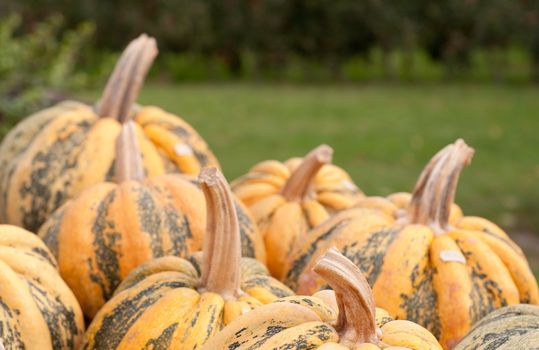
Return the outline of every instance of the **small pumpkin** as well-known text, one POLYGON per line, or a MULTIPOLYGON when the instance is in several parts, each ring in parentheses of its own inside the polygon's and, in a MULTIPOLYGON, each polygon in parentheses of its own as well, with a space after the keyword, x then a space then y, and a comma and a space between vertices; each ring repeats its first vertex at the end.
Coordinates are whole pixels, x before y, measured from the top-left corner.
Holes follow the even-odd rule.
POLYGON ((84 322, 82 312, 76 298, 61 278, 58 272, 54 258, 42 241, 32 233, 15 226, 5 225, 0 225, 0 339, 5 349, 52 350, 77 350, 81 342, 84 330, 84 322))
POLYGON ((180 118, 154 106, 137 106, 133 104, 143 83, 144 77, 157 53, 155 39, 142 35, 129 44, 120 58, 105 88, 100 101, 95 107, 77 101, 66 101, 25 118, 5 137, 0 147, 0 222, 22 226, 35 232, 54 210, 93 184, 114 178, 115 141, 120 132, 122 124, 131 119, 135 122, 145 168, 149 176, 160 175, 166 172, 179 172, 197 175, 203 166, 219 166, 215 157, 205 142, 189 124, 180 118))
MULTIPOLYGON (((62 206, 44 224, 38 233, 58 260, 61 275, 74 292, 86 316, 91 319, 106 301, 112 296, 114 291, 131 270, 144 262, 156 257, 171 255, 183 257, 202 248, 206 219, 204 196, 192 178, 173 174, 145 178, 134 123, 130 121, 124 124, 118 139, 116 163, 116 183, 106 182, 96 184, 62 206)), ((241 220, 242 247, 246 256, 252 256, 264 261, 265 251, 262 240, 249 214, 239 201, 235 199, 235 207, 241 220)))
POLYGON ((200 183, 206 197, 208 222, 201 259, 198 253, 186 260, 178 257, 168 256, 149 261, 136 268, 121 284, 113 297, 97 314, 87 331, 82 349, 180 349, 184 350, 197 349, 233 319, 265 303, 294 293, 285 286, 269 276, 266 267, 252 258, 241 258, 239 229, 230 190, 223 176, 215 169, 204 169, 200 176, 200 183))
POLYGON ((539 307, 534 305, 524 304, 517 304, 498 309, 489 314, 476 324, 453 350, 537 350, 539 343, 539 307))
POLYGON ((265 242, 267 255, 267 264, 272 275, 278 278, 283 278, 283 267, 287 257, 296 243, 308 230, 324 221, 336 212, 349 207, 363 195, 345 171, 334 165, 330 164, 333 150, 328 145, 321 145, 313 150, 302 159, 298 158, 293 158, 283 163, 275 160, 264 161, 251 168, 248 173, 232 183, 233 191, 250 209, 258 225, 265 242))
POLYGON ((325 281, 310 271, 318 256, 322 255, 329 247, 335 246, 365 272, 379 306, 387 310, 394 318, 411 320, 429 329, 446 349, 454 346, 468 331, 472 325, 494 309, 521 302, 537 304, 539 300, 537 283, 521 250, 499 227, 484 218, 463 216, 462 212, 453 202, 459 175, 464 166, 470 162, 474 151, 459 139, 435 155, 421 175, 411 196, 400 193, 392 195, 387 198, 373 197, 360 200, 354 208, 341 212, 309 233, 306 240, 291 256, 287 270, 285 283, 300 294, 309 294, 324 287, 325 281))
POLYGON ((273 349, 374 350, 379 349, 442 350, 435 337, 422 327, 409 321, 402 320, 394 321, 384 315, 384 310, 376 309, 371 289, 361 272, 354 264, 335 249, 331 249, 315 264, 314 271, 324 278, 335 291, 332 296, 325 294, 323 299, 316 297, 292 297, 280 299, 271 304, 260 307, 234 321, 206 344, 205 350, 219 349, 252 350, 273 349), (331 308, 337 306, 338 314, 331 308), (326 304, 323 300, 334 299, 326 304))

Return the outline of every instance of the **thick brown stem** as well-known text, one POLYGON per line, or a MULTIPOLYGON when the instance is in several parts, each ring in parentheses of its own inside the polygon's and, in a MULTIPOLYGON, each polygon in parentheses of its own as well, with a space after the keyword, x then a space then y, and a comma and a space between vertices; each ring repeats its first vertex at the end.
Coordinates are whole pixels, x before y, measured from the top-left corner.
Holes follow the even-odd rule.
POLYGON ((216 168, 205 168, 199 176, 199 182, 206 198, 207 218, 207 226, 204 240, 203 253, 201 287, 208 291, 221 295, 225 300, 236 298, 241 294, 240 285, 241 272, 240 268, 241 258, 241 247, 239 225, 231 191, 227 182, 223 175, 216 168))
POLYGON ((301 201, 307 196, 310 184, 322 166, 331 163, 332 159, 333 149, 327 145, 320 145, 305 156, 302 162, 296 170, 291 175, 283 187, 281 193, 288 201, 301 201))
POLYGON ((129 119, 132 105, 136 100, 143 84, 145 77, 157 54, 157 47, 155 39, 149 37, 144 33, 128 45, 122 54, 115 67, 104 90, 97 112, 100 117, 111 117, 123 122, 129 119))
POLYGON ((446 231, 449 226, 449 219, 451 207, 453 203, 460 174, 464 167, 470 163, 475 151, 465 143, 462 139, 458 139, 456 142, 447 146, 440 151, 432 158, 423 171, 414 189, 411 201, 408 210, 408 218, 411 223, 422 224, 430 226, 435 232, 440 233, 446 231))
POLYGON ((139 146, 136 135, 135 123, 132 121, 128 121, 122 125, 121 131, 116 141, 115 179, 117 183, 131 180, 136 181, 140 181, 144 179, 144 169, 142 163, 142 159, 139 146))
POLYGON ((377 334, 377 329, 375 317, 376 310, 374 301, 372 291, 366 279, 357 266, 344 256, 335 248, 331 248, 318 261, 313 270, 325 280, 335 292, 339 311, 337 322, 335 328, 338 332, 340 336, 340 344, 346 347, 353 348, 358 345, 366 343, 378 344, 379 340, 377 334))

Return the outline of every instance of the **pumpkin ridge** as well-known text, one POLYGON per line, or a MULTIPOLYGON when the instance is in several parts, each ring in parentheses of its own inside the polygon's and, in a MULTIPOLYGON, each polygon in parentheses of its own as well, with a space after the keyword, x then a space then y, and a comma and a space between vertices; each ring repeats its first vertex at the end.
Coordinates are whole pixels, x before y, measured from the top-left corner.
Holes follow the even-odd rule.
MULTIPOLYGON (((21 202, 17 207, 6 207, 5 217, 10 221, 19 220, 23 226, 31 230, 37 230, 41 222, 43 222, 47 212, 52 207, 59 206, 69 191, 70 178, 77 165, 74 161, 81 150, 81 145, 85 138, 86 133, 90 130, 91 124, 89 120, 84 118, 72 119, 70 115, 66 115, 66 123, 54 131, 64 136, 56 139, 46 147, 40 146, 38 150, 36 145, 27 151, 21 161, 30 164, 28 171, 29 175, 26 179, 19 176, 20 169, 18 161, 12 163, 3 184, 5 203, 16 198, 21 202)), ((55 125, 61 124, 59 119, 55 119, 55 125)), ((48 129, 48 133, 53 132, 48 129)))
POLYGON ((123 338, 130 328, 144 312, 147 309, 160 299, 162 294, 171 289, 184 287, 185 283, 172 279, 161 281, 148 285, 136 286, 136 290, 127 290, 119 294, 120 299, 100 322, 98 329, 93 331, 94 335, 90 341, 86 343, 84 349, 92 348, 99 349, 114 349, 119 345, 123 338), (136 309, 133 315, 131 312, 136 309))
POLYGON ((310 244, 308 249, 298 257, 294 259, 294 260, 285 278, 285 280, 289 286, 293 289, 297 288, 297 281, 311 259, 318 249, 318 244, 323 243, 333 235, 337 235, 340 230, 347 225, 353 219, 349 219, 340 222, 336 225, 332 226, 322 234, 320 235, 310 244))
POLYGON ((75 320, 76 316, 74 310, 63 303, 60 299, 58 295, 54 296, 42 288, 34 281, 27 279, 30 293, 34 299, 37 306, 41 312, 46 323, 47 323, 51 339, 53 349, 61 349, 65 347, 72 349, 75 347, 76 336, 82 334, 83 330, 78 328, 75 320))
POLYGON ((120 264, 114 248, 114 244, 121 234, 115 230, 114 222, 105 219, 109 216, 110 206, 114 201, 117 195, 117 191, 113 188, 103 197, 96 210, 96 215, 91 230, 94 238, 92 244, 95 254, 95 261, 96 271, 93 270, 90 256, 87 261, 90 274, 90 279, 95 283, 99 285, 104 300, 108 300, 113 295, 114 289, 120 282, 119 268, 120 264))

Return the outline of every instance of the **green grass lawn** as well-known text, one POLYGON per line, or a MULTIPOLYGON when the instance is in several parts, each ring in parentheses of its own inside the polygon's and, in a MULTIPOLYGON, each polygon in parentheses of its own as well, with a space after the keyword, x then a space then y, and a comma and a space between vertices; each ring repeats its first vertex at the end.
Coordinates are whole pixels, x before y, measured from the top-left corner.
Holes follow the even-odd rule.
POLYGON ((359 186, 369 195, 386 195, 395 191, 410 191, 423 166, 437 150, 458 138, 462 138, 477 150, 472 165, 463 172, 456 200, 468 214, 486 216, 508 229, 539 234, 539 88, 518 86, 455 85, 418 85, 312 86, 237 84, 148 85, 140 98, 141 103, 158 105, 185 118, 204 136, 219 158, 228 178, 232 179, 246 172, 251 165, 263 159, 285 159, 292 156, 301 156, 318 144, 327 143, 335 149, 334 162, 349 171, 359 186))

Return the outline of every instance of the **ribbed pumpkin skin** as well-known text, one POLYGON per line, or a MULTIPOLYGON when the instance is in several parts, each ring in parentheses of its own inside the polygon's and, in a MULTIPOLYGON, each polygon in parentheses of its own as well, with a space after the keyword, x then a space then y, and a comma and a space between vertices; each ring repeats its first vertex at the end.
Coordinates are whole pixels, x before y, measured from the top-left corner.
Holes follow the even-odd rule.
MULTIPOLYGON (((90 106, 75 101, 67 101, 32 115, 20 122, 6 137, 0 146, 0 222, 17 225, 36 231, 52 212, 69 199, 73 198, 83 190, 97 183, 114 178, 115 141, 120 132, 121 124, 114 118, 100 118, 90 106)), ((148 176, 160 175, 166 172, 179 172, 197 175, 201 168, 207 166, 219 167, 217 160, 204 141, 191 126, 180 118, 166 112, 159 108, 150 106, 134 108, 133 119, 136 123, 139 143, 143 157, 144 168, 148 176)))
POLYGON ((237 300, 225 301, 221 295, 197 290, 201 280, 198 254, 186 260, 176 257, 162 257, 143 264, 131 273, 117 290, 114 296, 98 313, 86 333, 82 349, 172 349, 185 350, 200 349, 204 342, 219 331, 230 316, 229 312, 240 307, 250 309, 272 301, 280 297, 288 296, 294 294, 287 287, 270 277, 265 267, 255 259, 243 258, 241 262, 242 275, 241 288, 246 294, 237 300))
MULTIPOLYGON (((92 318, 103 304, 110 298, 116 288, 132 269, 144 262, 153 258, 168 255, 185 256, 189 253, 201 249, 205 228, 206 214, 203 193, 189 179, 178 175, 164 175, 141 181, 126 181, 119 184, 107 183, 100 183, 83 192, 77 199, 68 202, 54 213, 42 227, 38 233, 57 258, 62 276, 75 293, 87 317, 92 318)), ((264 259, 264 249, 262 239, 254 228, 248 213, 238 201, 236 205, 242 236, 243 255, 264 259)))
POLYGON ((407 319, 428 328, 447 349, 456 344, 452 339, 462 337, 474 323, 496 308, 520 302, 538 304, 539 298, 536 281, 521 250, 498 226, 483 218, 462 216, 460 209, 454 204, 450 220, 454 228, 451 232, 437 236, 430 227, 422 225, 402 225, 398 221, 410 198, 410 194, 398 194, 386 198, 369 198, 359 202, 356 208, 343 211, 310 232, 307 240, 292 256, 285 283, 300 294, 309 294, 324 287, 326 283, 310 271, 317 258, 331 247, 336 247, 363 271, 372 287, 377 306, 384 308, 397 319, 407 319), (458 251, 465 257, 466 263, 443 261, 440 257, 443 251, 458 251))
POLYGON ((345 171, 335 165, 329 164, 322 166, 312 181, 308 198, 299 201, 286 199, 281 193, 286 182, 301 163, 302 158, 293 158, 283 163, 274 160, 264 161, 251 168, 247 174, 237 179, 231 184, 234 192, 250 209, 264 239, 266 247, 268 268, 274 277, 282 278, 284 263, 296 241, 299 237, 337 212, 351 206, 354 202, 363 197, 363 193, 355 186, 350 177, 345 171))
POLYGON ((72 293, 59 276, 55 260, 41 240, 32 233, 14 226, 0 225, 0 337, 5 349, 52 350, 77 349, 81 342, 84 331, 84 322, 81 309, 72 293))
POLYGON ((474 327, 462 340, 454 349, 459 350, 532 350, 538 349, 539 343, 539 307, 532 305, 520 304, 505 307, 492 312, 475 325, 474 327))
POLYGON ((298 349, 341 350, 376 350, 394 346, 403 350, 442 350, 435 337, 422 327, 409 321, 401 320, 396 321, 387 316, 387 312, 382 309, 377 309, 376 322, 381 329, 383 335, 381 341, 385 344, 380 346, 368 343, 350 347, 339 344, 339 335, 333 326, 336 320, 338 312, 322 300, 314 296, 298 296, 278 299, 271 304, 265 305, 243 316, 225 328, 221 334, 214 341, 207 344, 202 350, 221 349, 225 350, 298 349), (220 347, 216 347, 217 341, 220 347))
POLYGON ((286 282, 299 293, 312 292, 322 287, 325 283, 309 270, 317 257, 333 246, 338 249, 364 272, 372 288, 377 305, 385 309, 394 317, 415 322, 429 329, 439 340, 445 349, 452 349, 475 323, 491 311, 504 306, 521 303, 539 304, 539 289, 535 278, 522 251, 501 228, 484 218, 464 216, 454 201, 459 176, 464 167, 469 164, 475 151, 460 139, 435 154, 425 167, 416 184, 412 195, 404 193, 397 193, 387 198, 373 197, 362 199, 351 209, 340 213, 311 232, 301 248, 294 252, 288 265, 286 282))
POLYGON ((293 296, 282 298, 254 310, 234 320, 205 345, 204 350, 220 349, 239 350, 299 349, 348 350, 406 349, 411 350, 442 350, 435 337, 422 327, 409 321, 400 320, 394 321, 385 310, 375 307, 373 296, 367 281, 357 266, 332 247, 321 258, 314 267, 314 271, 324 278, 334 290, 321 291, 311 296, 293 296))

